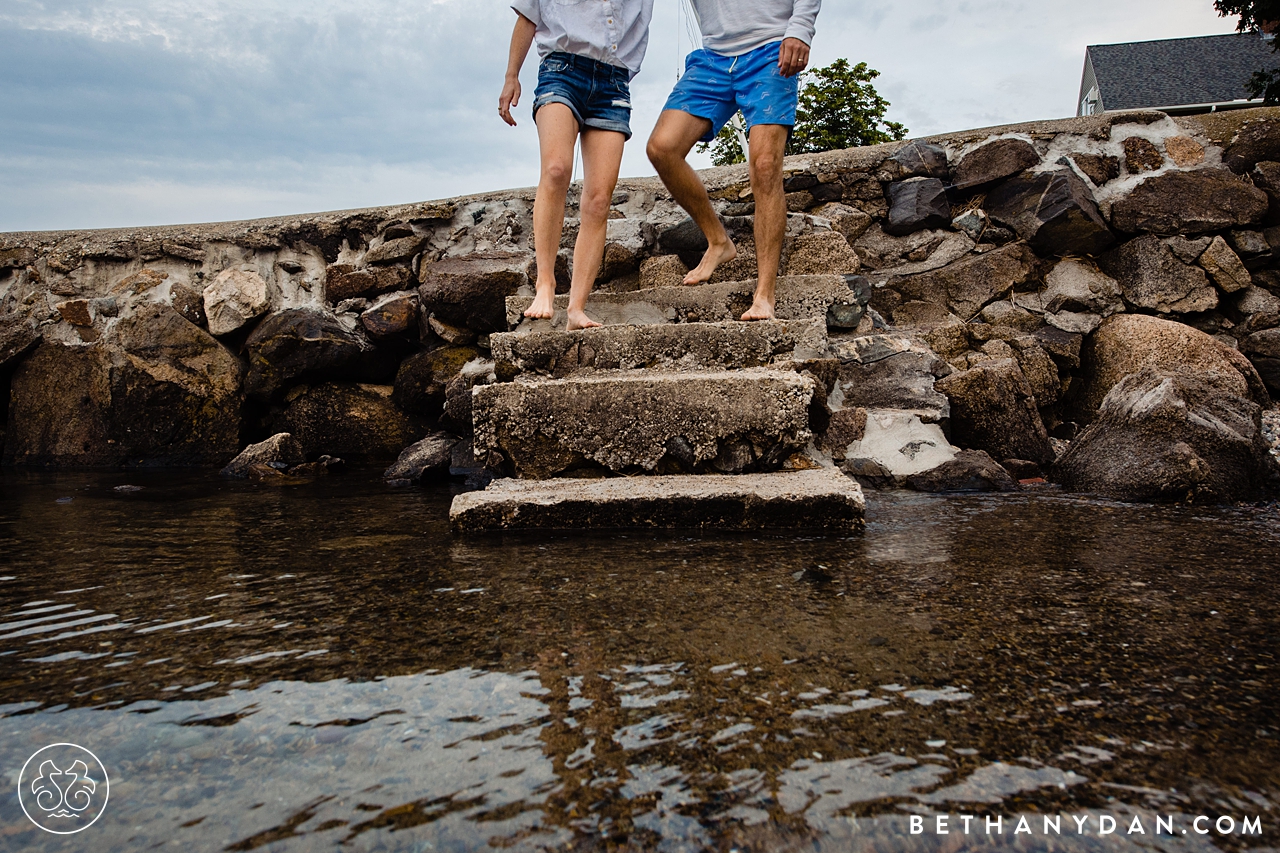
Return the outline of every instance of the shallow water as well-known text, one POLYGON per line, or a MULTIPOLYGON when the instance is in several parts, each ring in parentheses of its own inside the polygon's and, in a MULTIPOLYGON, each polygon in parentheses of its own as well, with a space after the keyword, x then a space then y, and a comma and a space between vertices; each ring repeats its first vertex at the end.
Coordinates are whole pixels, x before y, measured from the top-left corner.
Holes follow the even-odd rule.
POLYGON ((716 850, 1204 850, 1280 846, 1280 717, 1275 708, 1280 517, 1275 507, 1207 509, 1133 507, 1046 494, 949 498, 872 494, 864 536, 558 535, 455 540, 447 528, 449 490, 393 491, 363 471, 292 489, 228 482, 206 473, 33 474, 4 470, 0 483, 0 850, 472 850, 478 848, 716 850), (39 831, 22 816, 16 786, 25 760, 41 746, 66 740, 92 749, 111 775, 110 802, 97 824, 64 838, 39 831), (1197 835, 1193 818, 1233 818, 1235 833, 1197 835), (1241 835, 1239 821, 1257 817, 1262 835, 1241 835), (1174 821, 1174 835, 1157 835, 1157 815, 1174 821), (936 833, 935 814, 950 814, 947 836, 936 833), (1062 834, 1044 830, 1044 815, 1058 816, 1062 834), (1114 834, 1099 836, 1106 815, 1118 822, 1114 834), (911 815, 928 816, 913 836, 911 815))

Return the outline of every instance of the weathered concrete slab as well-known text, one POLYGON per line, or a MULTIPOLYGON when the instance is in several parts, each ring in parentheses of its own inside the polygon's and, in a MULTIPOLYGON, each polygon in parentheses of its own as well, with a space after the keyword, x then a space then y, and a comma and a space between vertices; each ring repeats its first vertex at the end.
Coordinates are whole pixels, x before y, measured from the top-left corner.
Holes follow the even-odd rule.
POLYGON ((836 469, 749 475, 668 476, 534 482, 517 480, 497 480, 485 490, 456 496, 451 509, 451 523, 456 534, 471 534, 504 530, 652 528, 697 528, 723 530, 797 529, 862 530, 866 503, 859 484, 836 469))
POLYGON ((491 468, 526 479, 546 479, 584 468, 603 468, 614 472, 679 473, 740 473, 771 470, 809 442, 808 408, 817 384, 812 378, 791 372, 756 370, 656 374, 644 371, 544 380, 522 380, 477 387, 472 394, 476 457, 491 468))
POLYGON ((490 336, 491 349, 500 377, 510 378, 523 373, 561 377, 586 371, 646 369, 653 370, 730 369, 765 367, 779 360, 805 360, 823 357, 827 348, 826 324, 821 320, 707 323, 635 326, 617 325, 569 332, 524 330, 490 336))
MULTIPOLYGON (((692 286, 661 287, 622 293, 594 293, 588 302, 587 311, 592 318, 606 325, 641 325, 696 322, 711 323, 738 320, 751 305, 756 282, 752 280, 692 286)), ((778 280, 776 314, 779 320, 825 319, 833 305, 857 305, 856 295, 842 275, 816 275, 812 276, 784 276, 778 280)), ((536 331, 565 328, 568 296, 558 296, 556 302, 556 316, 551 320, 528 320, 522 314, 533 302, 532 297, 516 296, 507 298, 507 321, 510 328, 526 328, 536 331)))

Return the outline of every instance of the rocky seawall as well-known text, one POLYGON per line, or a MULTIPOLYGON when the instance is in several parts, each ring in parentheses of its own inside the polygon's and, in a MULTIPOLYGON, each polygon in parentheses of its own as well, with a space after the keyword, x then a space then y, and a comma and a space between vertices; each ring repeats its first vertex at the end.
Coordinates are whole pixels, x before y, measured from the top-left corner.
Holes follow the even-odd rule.
MULTIPOLYGON (((412 205, 211 225, 0 235, 0 387, 3 464, 30 466, 225 465, 249 445, 275 438, 236 472, 296 469, 298 476, 328 470, 334 456, 358 461, 401 460, 388 475, 405 482, 448 471, 543 477, 697 473, 752 474, 787 468, 838 467, 864 484, 926 489, 1018 489, 1020 481, 1050 480, 1075 490, 1137 500, 1253 501, 1275 488, 1277 426, 1271 396, 1280 393, 1280 110, 1260 109, 1186 118, 1142 111, 1004 127, 788 159, 786 185, 791 213, 780 292, 780 326, 743 334, 724 321, 745 307, 755 273, 751 192, 743 166, 703 173, 741 252, 707 287, 685 293, 675 286, 704 248, 699 233, 656 180, 623 181, 615 195, 606 254, 591 311, 611 325, 594 336, 567 336, 519 317, 533 290, 532 189, 412 205), (590 437, 564 435, 568 404, 526 378, 560 382, 583 371, 678 372, 769 369, 768 383, 751 385, 740 375, 682 382, 678 398, 706 387, 706 413, 649 438, 652 453, 601 446, 600 425, 582 421, 590 437), (767 441, 741 401, 774 385, 785 402, 767 441), (716 394, 736 405, 740 433, 703 436, 720 418, 716 394)), ((576 223, 572 194, 559 269, 566 290, 576 223)))

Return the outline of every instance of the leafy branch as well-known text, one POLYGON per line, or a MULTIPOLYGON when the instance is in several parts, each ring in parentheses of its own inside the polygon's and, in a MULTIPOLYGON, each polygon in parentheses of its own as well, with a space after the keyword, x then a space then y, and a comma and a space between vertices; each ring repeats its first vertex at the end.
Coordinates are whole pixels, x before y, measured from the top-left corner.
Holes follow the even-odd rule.
MULTIPOLYGON (((803 74, 795 127, 787 154, 812 153, 878 144, 905 138, 909 130, 902 124, 885 120, 884 116, 890 105, 871 84, 881 74, 863 63, 854 66, 842 58, 827 66, 811 70, 803 74)), ((698 152, 711 151, 713 163, 718 166, 745 162, 746 158, 733 125, 725 125, 714 142, 699 145, 698 152)))

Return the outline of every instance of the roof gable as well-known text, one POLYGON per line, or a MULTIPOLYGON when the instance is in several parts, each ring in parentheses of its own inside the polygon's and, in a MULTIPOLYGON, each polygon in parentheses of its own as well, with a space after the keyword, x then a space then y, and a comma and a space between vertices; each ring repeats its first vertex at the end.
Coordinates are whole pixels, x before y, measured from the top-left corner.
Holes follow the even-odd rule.
POLYGON ((1226 102, 1248 98, 1247 84, 1253 73, 1262 69, 1280 67, 1280 56, 1273 52, 1272 45, 1255 32, 1225 35, 1106 45, 1088 46, 1088 57, 1097 80, 1105 110, 1119 110, 1226 102))

